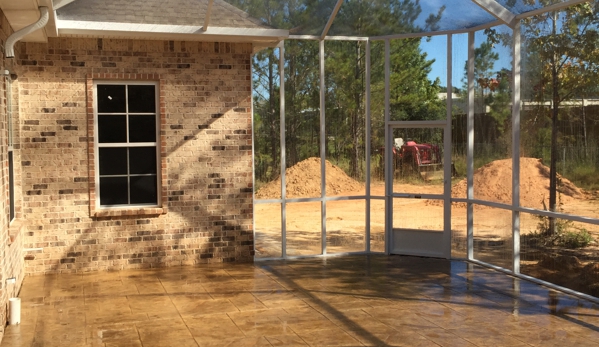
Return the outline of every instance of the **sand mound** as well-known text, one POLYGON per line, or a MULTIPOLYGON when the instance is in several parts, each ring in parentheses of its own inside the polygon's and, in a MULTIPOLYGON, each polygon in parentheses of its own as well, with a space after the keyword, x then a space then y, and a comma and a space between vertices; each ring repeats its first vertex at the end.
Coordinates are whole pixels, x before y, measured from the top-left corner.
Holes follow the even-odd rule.
MULTIPOLYGON (((310 197, 320 197, 321 193, 321 162, 320 158, 309 158, 287 169, 286 172, 286 192, 287 198, 310 197)), ((327 195, 335 195, 347 192, 353 192, 363 188, 363 185, 350 177, 340 168, 331 164, 329 161, 325 161, 326 169, 326 180, 327 184, 326 189, 327 195)), ((279 199, 281 196, 281 177, 276 180, 268 183, 259 189, 256 193, 256 198, 261 199, 279 199)))
MULTIPOLYGON (((511 181, 512 183, 512 159, 499 160, 494 161, 478 169, 474 173, 474 198, 478 199, 511 204, 512 200, 511 181)), ((540 159, 532 158, 520 158, 520 184, 521 206, 543 209, 543 200, 548 207, 549 191, 549 168, 543 165, 540 159)), ((558 176, 558 180, 561 180, 558 186, 558 190, 561 194, 560 199, 564 202, 585 198, 583 192, 570 181, 562 177, 558 176)), ((452 195, 455 197, 465 197, 467 183, 465 179, 456 184, 452 189, 452 195)))

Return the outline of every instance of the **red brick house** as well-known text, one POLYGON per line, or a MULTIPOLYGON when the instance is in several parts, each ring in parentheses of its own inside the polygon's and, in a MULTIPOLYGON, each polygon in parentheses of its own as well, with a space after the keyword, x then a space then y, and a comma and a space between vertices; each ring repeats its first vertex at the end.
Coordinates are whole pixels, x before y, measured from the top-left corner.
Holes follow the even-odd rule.
MULTIPOLYGON (((1 302, 5 307, 9 297, 16 295, 25 274, 167 266, 213 262, 253 261, 251 54, 264 47, 277 45, 289 32, 270 28, 222 0, 176 0, 167 2, 151 0, 0 0, 0 38, 4 47, 0 80, 0 159, 1 171, 0 198, 1 302), (18 30, 35 22, 39 28, 20 38, 18 30), (9 41, 14 41, 14 59, 10 55, 9 41)), ((4 310, 0 310, 2 323, 6 321, 4 310)))

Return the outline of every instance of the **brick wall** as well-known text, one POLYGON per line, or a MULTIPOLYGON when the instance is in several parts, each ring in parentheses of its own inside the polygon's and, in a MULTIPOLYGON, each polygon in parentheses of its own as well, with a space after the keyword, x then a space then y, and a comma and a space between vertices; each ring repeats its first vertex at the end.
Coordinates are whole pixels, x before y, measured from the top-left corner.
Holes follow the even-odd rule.
MULTIPOLYGON (((0 200, 0 339, 2 338, 8 315, 8 298, 17 296, 23 280, 24 274, 23 268, 24 264, 23 255, 23 236, 26 231, 25 226, 20 219, 21 215, 20 206, 17 202, 16 219, 11 223, 9 219, 9 210, 10 206, 9 187, 8 142, 8 113, 9 97, 13 105, 11 109, 13 122, 14 138, 18 138, 18 87, 18 80, 13 80, 2 72, 8 69, 12 69, 12 60, 6 60, 2 54, 1 58, 0 75, 0 200), (16 278, 15 283, 6 283, 7 278, 16 278)), ((17 201, 21 200, 20 188, 21 172, 19 165, 20 159, 18 142, 14 147, 14 159, 15 165, 14 174, 16 192, 15 197, 17 201)), ((4 14, 0 10, 0 47, 4 47, 5 41, 13 32, 4 14)))
POLYGON ((22 165, 23 217, 29 227, 23 236, 23 248, 34 249, 26 253, 26 273, 64 272, 180 265, 213 262, 251 261, 253 257, 252 204, 251 95, 250 44, 51 38, 47 44, 22 43, 18 51, 21 161, 22 165), (160 95, 164 201, 161 209, 139 209, 106 213, 96 208, 93 171, 93 146, 88 146, 93 137, 90 86, 94 80, 134 80, 159 81, 160 95))

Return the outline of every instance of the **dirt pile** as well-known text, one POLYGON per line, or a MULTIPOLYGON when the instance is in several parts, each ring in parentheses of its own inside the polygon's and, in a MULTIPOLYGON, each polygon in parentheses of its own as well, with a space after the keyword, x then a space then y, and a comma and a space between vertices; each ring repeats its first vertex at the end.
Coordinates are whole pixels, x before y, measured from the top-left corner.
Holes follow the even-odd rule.
MULTIPOLYGON (((512 204, 512 159, 505 159, 492 162, 474 171, 474 198, 477 199, 512 204)), ((541 163, 541 159, 531 158, 520 158, 520 184, 521 206, 543 209, 543 200, 548 207, 549 191, 549 168, 541 163)), ((584 198, 583 192, 570 181, 562 177, 558 176, 559 199, 563 202, 567 202, 584 198)), ((457 197, 466 197, 467 182, 465 178, 452 187, 452 196, 457 197)))
MULTIPOLYGON (((321 159, 312 157, 300 162, 286 170, 286 192, 287 198, 310 197, 320 197, 321 193, 321 159)), ((363 185, 350 177, 340 168, 331 164, 329 161, 325 161, 326 169, 326 180, 327 184, 326 189, 327 195, 336 195, 348 192, 354 192, 363 189, 363 185)), ((281 196, 281 177, 276 180, 268 183, 259 189, 256 193, 256 198, 261 199, 279 199, 281 196)))

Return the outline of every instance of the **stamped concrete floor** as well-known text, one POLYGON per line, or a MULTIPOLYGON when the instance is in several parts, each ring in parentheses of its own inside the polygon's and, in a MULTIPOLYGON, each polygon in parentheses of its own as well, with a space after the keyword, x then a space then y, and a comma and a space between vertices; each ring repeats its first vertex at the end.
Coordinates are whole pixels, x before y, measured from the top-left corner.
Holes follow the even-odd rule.
POLYGON ((363 346, 599 346, 599 310, 597 305, 486 269, 459 261, 393 256, 350 256, 337 258, 258 262, 254 264, 225 264, 188 267, 27 277, 22 288, 22 324, 6 328, 1 346, 145 346, 363 346))

